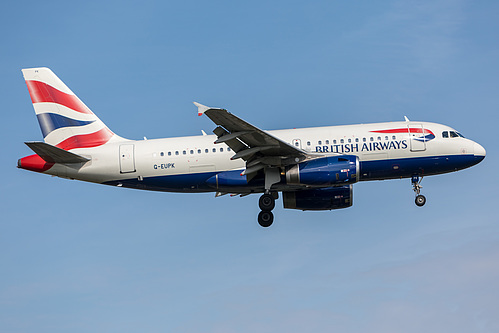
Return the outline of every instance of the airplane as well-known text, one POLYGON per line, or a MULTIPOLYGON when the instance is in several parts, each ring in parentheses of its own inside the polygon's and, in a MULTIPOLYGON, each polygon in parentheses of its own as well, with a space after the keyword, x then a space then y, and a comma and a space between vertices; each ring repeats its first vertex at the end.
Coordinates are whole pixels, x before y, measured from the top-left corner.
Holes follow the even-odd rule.
POLYGON ((120 187, 156 191, 197 193, 214 191, 217 197, 226 194, 243 196, 260 192, 258 222, 263 227, 269 227, 274 221, 273 210, 280 191, 284 208, 302 210, 329 210, 346 208, 353 206, 353 184, 360 181, 410 178, 415 195, 415 205, 422 207, 427 199, 420 193, 422 177, 452 172, 476 165, 485 158, 486 151, 480 144, 465 138, 462 134, 448 126, 431 122, 411 121, 405 116, 405 121, 265 131, 220 108, 208 107, 195 102, 199 116, 205 115, 217 125, 212 135, 205 135, 156 139, 130 140, 121 137, 111 131, 49 68, 29 68, 22 71, 44 139, 43 141, 25 143, 35 154, 18 159, 18 168, 60 177, 120 187))

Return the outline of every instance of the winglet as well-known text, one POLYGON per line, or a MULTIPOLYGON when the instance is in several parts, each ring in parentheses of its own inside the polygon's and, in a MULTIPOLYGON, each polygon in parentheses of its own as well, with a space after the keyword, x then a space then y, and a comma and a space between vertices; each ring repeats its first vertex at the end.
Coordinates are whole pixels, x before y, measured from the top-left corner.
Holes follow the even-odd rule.
POLYGON ((193 104, 197 106, 198 110, 198 116, 202 116, 207 110, 211 109, 211 108, 196 102, 193 102, 193 104))

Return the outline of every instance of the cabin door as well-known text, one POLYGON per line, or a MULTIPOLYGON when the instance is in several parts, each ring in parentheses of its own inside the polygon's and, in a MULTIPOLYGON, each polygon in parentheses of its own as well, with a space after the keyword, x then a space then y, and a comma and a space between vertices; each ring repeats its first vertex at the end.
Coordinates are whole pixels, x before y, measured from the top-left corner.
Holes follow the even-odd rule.
POLYGON ((408 125, 409 132, 410 150, 414 152, 423 151, 427 150, 426 149, 426 142, 423 125, 421 124, 412 124, 408 125))
POLYGON ((134 151, 134 145, 132 144, 125 144, 119 146, 120 160, 120 172, 122 173, 126 173, 135 172, 134 151))

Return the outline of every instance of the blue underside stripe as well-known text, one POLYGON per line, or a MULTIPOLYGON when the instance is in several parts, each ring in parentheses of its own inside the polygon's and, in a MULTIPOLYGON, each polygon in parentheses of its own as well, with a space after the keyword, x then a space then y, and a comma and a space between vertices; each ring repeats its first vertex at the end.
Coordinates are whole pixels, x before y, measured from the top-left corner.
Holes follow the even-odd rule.
MULTIPOLYGON (((411 158, 371 161, 364 161, 360 163, 360 169, 361 181, 404 178, 409 178, 415 175, 424 176, 435 175, 460 170, 473 166, 483 160, 484 156, 464 155, 449 155, 445 156, 440 156, 411 158)), ((199 173, 175 175, 169 175, 149 177, 145 177, 140 181, 136 178, 106 182, 103 184, 112 185, 116 185, 120 184, 124 187, 148 190, 174 192, 212 192, 217 190, 209 179, 220 172, 208 172, 206 173, 199 173)), ((247 191, 253 190, 258 191, 263 189, 263 180, 258 178, 253 180, 248 185, 244 186, 238 181, 236 185, 239 190, 243 189, 247 191)), ((230 191, 231 187, 227 185, 226 189, 230 191)), ((241 170, 232 172, 239 174, 241 170)), ((285 180, 283 179, 283 184, 285 187, 285 180)))
POLYGON ((43 136, 45 137, 54 130, 65 127, 69 127, 82 126, 90 124, 94 122, 94 120, 90 121, 82 121, 69 118, 58 114, 50 113, 43 113, 37 115, 38 120, 43 136))

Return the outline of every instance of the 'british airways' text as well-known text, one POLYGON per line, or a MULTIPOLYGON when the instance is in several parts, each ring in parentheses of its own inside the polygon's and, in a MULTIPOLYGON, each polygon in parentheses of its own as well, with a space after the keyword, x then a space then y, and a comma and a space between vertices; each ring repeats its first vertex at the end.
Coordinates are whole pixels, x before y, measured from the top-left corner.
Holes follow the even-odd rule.
POLYGON ((362 143, 340 144, 330 145, 316 146, 316 152, 329 153, 349 153, 369 151, 377 151, 392 150, 407 149, 408 147, 407 140, 403 140, 399 141, 373 142, 366 143, 362 143))

